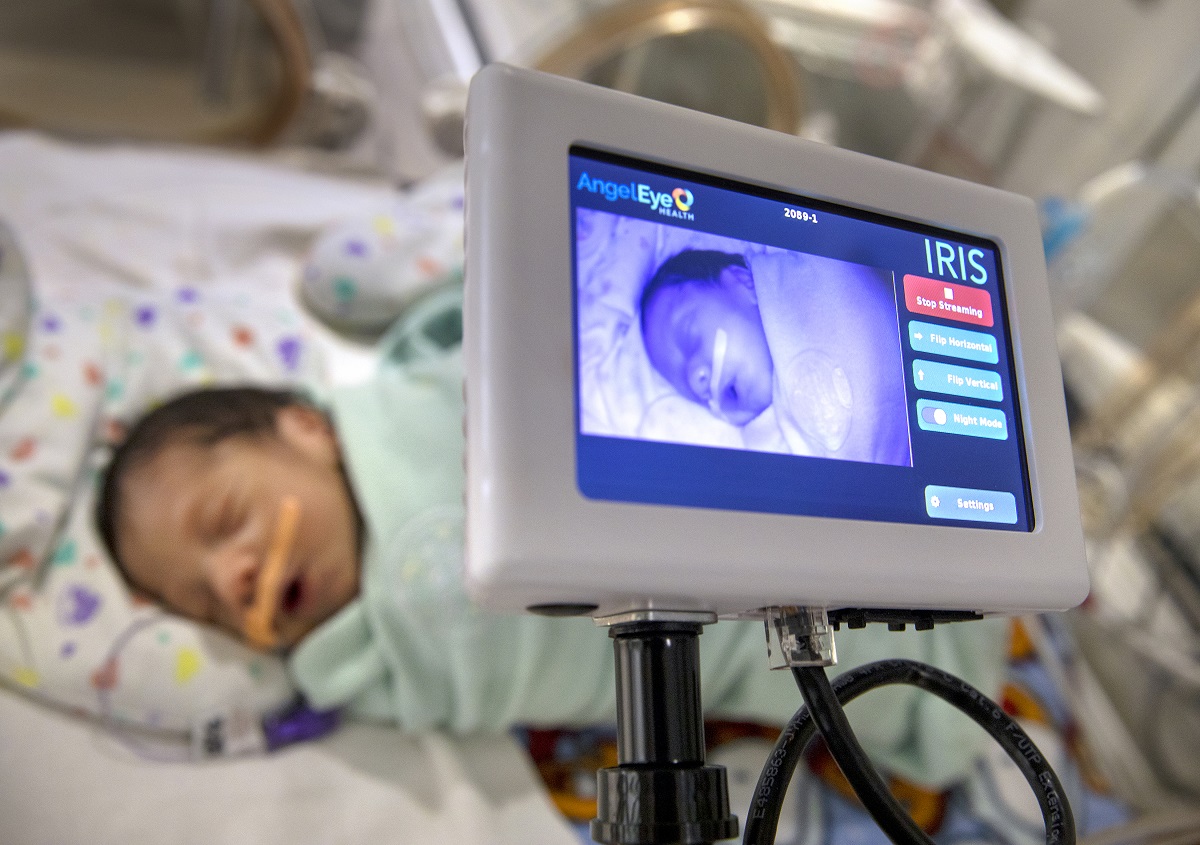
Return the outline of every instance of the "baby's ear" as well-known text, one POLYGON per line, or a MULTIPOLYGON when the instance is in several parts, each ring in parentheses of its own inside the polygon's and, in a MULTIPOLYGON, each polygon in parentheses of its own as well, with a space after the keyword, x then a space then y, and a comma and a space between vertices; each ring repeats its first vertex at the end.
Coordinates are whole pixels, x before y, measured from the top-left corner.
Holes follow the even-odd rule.
POLYGON ((730 265, 721 272, 721 281, 727 285, 742 289, 749 293, 752 301, 757 302, 753 276, 750 270, 746 267, 738 265, 730 265))
POLYGON ((310 455, 324 459, 331 459, 335 462, 340 460, 339 449, 331 422, 324 413, 306 405, 295 404, 283 407, 277 412, 276 426, 279 436, 287 443, 310 455))

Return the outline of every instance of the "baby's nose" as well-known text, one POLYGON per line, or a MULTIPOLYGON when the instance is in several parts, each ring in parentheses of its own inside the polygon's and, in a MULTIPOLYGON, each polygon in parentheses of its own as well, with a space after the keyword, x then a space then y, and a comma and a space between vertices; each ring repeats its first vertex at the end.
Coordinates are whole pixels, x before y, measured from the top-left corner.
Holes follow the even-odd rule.
POLYGON ((709 401, 711 373, 708 365, 703 363, 698 363, 693 366, 689 373, 689 386, 693 393, 700 401, 705 402, 709 401))
POLYGON ((213 556, 210 575, 215 594, 229 610, 239 613, 252 604, 258 571, 261 563, 258 555, 248 548, 228 547, 217 551, 213 556))

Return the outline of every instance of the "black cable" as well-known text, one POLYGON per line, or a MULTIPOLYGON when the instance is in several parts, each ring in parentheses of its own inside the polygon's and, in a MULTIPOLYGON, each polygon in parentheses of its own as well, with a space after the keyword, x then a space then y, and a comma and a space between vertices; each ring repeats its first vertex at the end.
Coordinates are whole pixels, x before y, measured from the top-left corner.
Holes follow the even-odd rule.
POLYGON ((743 843, 773 843, 786 790, 806 746, 819 729, 811 708, 834 711, 836 715, 818 714, 822 723, 833 732, 833 740, 821 730, 831 753, 863 800, 857 781, 861 781, 868 794, 863 803, 871 811, 869 800, 874 804, 873 818, 897 845, 931 842, 890 794, 867 759, 847 725, 841 706, 873 688, 894 684, 909 684, 933 693, 965 713, 1002 746, 1033 788, 1043 815, 1048 845, 1075 845, 1075 822, 1061 784, 1046 760, 1019 725, 997 705, 965 681, 934 667, 913 661, 897 659, 876 662, 848 671, 830 684, 821 668, 792 670, 808 704, 799 709, 782 732, 762 772, 747 816, 743 843), (854 757, 866 762, 868 773, 856 772, 853 777, 845 769, 855 767, 854 757), (850 745, 857 749, 845 762, 837 756, 850 745))
MULTIPOLYGON (((829 688, 829 683, 822 670, 792 670, 802 693, 809 705, 799 709, 782 732, 760 777, 746 822, 743 841, 747 844, 773 843, 784 796, 792 775, 806 747, 819 730, 812 709, 835 712, 846 722, 841 705, 876 687, 900 680, 885 680, 873 672, 862 670, 881 666, 877 663, 846 673, 839 677, 828 693, 832 696, 833 708, 828 707, 828 701, 818 694, 818 704, 814 709, 812 693, 805 691, 806 677, 802 672, 816 672, 829 688)), ((868 777, 876 781, 874 786, 851 783, 862 800, 865 791, 864 807, 870 799, 876 806, 867 810, 894 843, 928 843, 932 842, 891 795, 851 734, 854 745, 861 760, 866 762, 868 777)))
POLYGON ((860 745, 850 726, 838 698, 821 666, 792 669, 796 682, 832 757, 837 763, 866 810, 893 843, 918 843, 922 845, 933 845, 933 842, 913 820, 905 808, 896 800, 860 745))

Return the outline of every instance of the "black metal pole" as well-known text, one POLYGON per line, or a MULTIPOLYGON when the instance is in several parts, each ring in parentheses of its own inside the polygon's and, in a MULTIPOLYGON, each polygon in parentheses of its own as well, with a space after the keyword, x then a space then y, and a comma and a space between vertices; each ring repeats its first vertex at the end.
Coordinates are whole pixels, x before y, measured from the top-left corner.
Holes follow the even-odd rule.
POLYGON ((631 621, 610 626, 616 662, 618 766, 598 771, 598 815, 591 825, 592 838, 605 845, 702 845, 737 836, 738 820, 729 810, 728 791, 724 767, 705 765, 698 637, 703 629, 699 622, 631 621))

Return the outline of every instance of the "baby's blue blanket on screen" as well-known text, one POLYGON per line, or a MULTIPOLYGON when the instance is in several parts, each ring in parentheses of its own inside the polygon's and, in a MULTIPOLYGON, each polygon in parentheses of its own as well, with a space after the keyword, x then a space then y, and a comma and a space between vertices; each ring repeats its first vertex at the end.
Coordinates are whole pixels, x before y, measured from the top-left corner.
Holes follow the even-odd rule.
POLYGON ((791 251, 775 250, 749 257, 761 317, 774 365, 774 402, 781 429, 792 453, 905 466, 911 465, 904 386, 905 381, 891 272, 853 263, 791 251))

